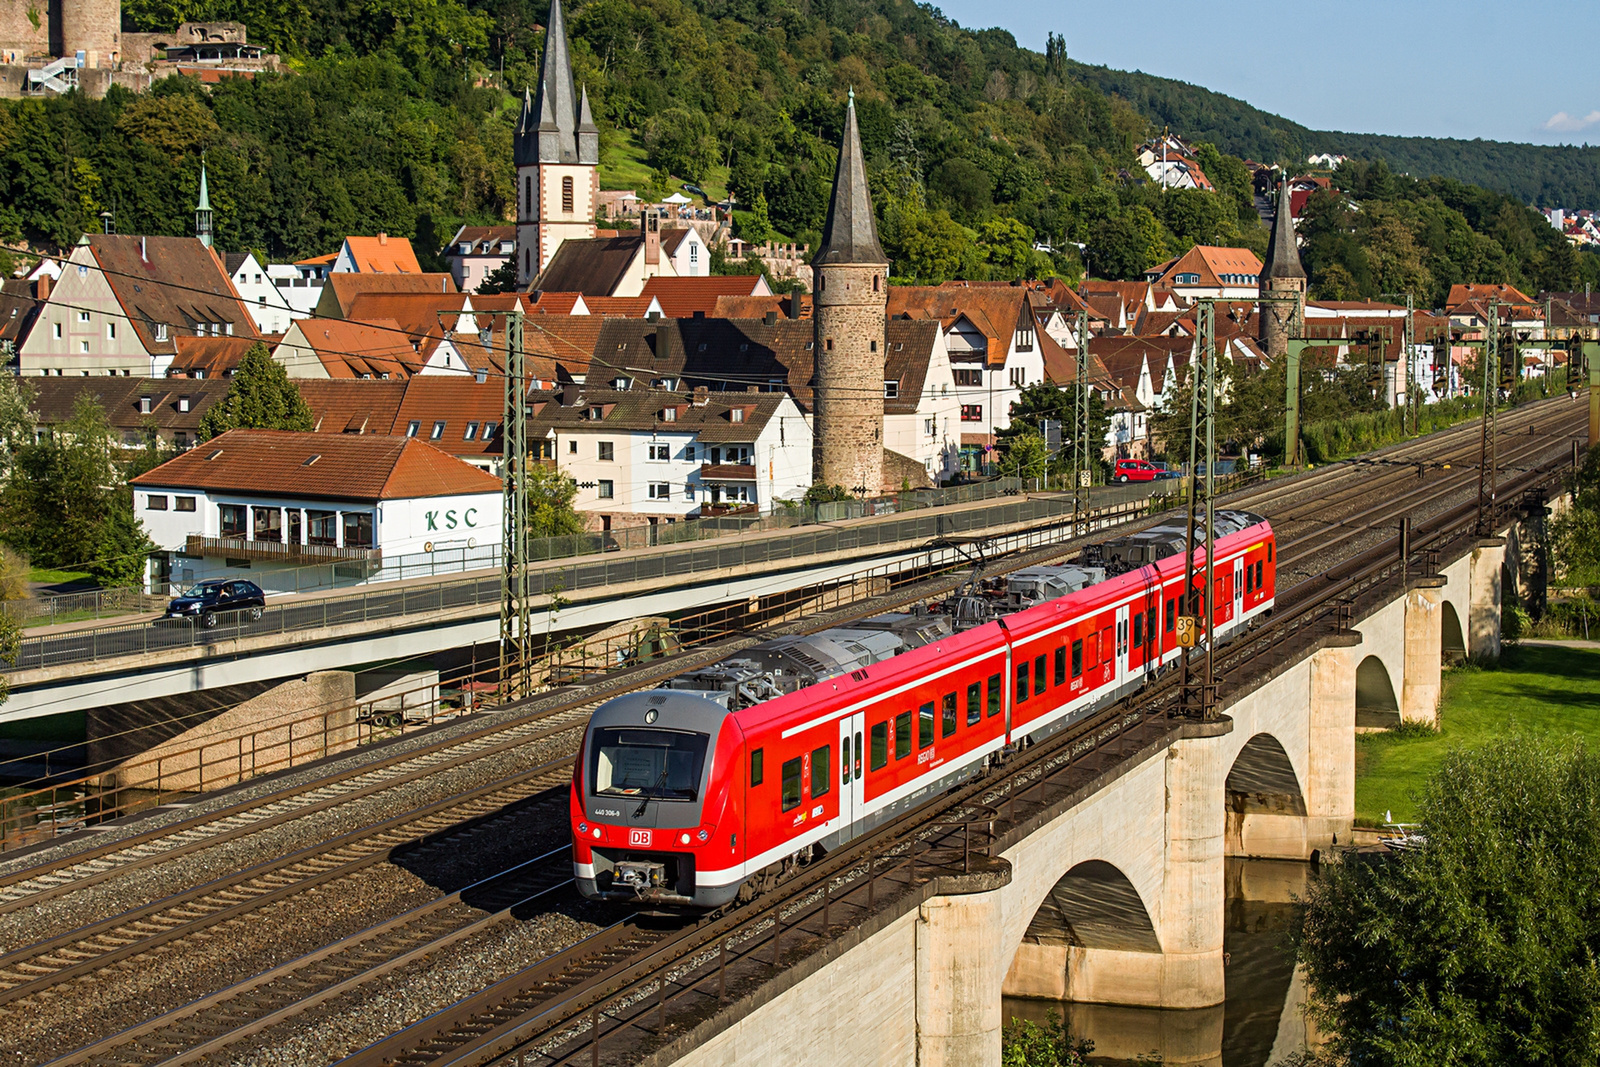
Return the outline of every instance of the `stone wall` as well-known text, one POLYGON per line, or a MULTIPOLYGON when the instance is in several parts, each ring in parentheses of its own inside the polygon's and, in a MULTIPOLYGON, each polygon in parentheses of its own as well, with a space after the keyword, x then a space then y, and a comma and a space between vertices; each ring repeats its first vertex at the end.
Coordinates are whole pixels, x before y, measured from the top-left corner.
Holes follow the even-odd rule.
POLYGON ((814 295, 814 480, 854 492, 861 486, 869 496, 882 490, 886 303, 885 266, 848 264, 817 268, 819 288, 814 295))

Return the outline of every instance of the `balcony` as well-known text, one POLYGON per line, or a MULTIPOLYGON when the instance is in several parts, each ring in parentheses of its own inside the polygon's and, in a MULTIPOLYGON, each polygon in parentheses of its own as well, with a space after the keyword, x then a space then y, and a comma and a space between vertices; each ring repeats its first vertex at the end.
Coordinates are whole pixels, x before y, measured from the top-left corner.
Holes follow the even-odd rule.
POLYGON ((700 470, 700 476, 703 481, 739 481, 752 482, 756 481, 756 473, 754 464, 723 464, 719 465, 703 464, 700 470))
POLYGON ((306 564, 358 561, 381 565, 381 550, 377 548, 342 547, 330 545, 299 545, 268 541, 254 541, 232 537, 215 538, 190 534, 187 538, 185 552, 189 556, 219 557, 306 564))

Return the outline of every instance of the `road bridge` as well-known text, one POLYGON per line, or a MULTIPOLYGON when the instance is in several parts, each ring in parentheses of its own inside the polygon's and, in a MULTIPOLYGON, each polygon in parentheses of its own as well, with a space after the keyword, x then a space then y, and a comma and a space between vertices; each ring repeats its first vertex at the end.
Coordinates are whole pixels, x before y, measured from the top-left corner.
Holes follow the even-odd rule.
MULTIPOLYGON (((405 660, 499 639, 500 577, 495 573, 269 605, 259 618, 239 617, 209 629, 188 621, 95 627, 25 640, 13 671, 7 671, 11 697, 0 709, 0 722, 290 677, 367 662, 405 660)), ((535 572, 531 587, 545 591, 534 603, 532 627, 552 633, 588 630, 647 615, 706 608, 849 579, 869 568, 895 574, 953 553, 939 544, 953 538, 987 537, 1002 549, 1026 539, 1026 531, 1071 517, 1074 503, 1068 495, 1038 494, 972 505, 681 546, 670 546, 563 561, 535 572)), ((1092 505, 1103 520, 1140 512, 1149 486, 1098 489, 1092 505)))

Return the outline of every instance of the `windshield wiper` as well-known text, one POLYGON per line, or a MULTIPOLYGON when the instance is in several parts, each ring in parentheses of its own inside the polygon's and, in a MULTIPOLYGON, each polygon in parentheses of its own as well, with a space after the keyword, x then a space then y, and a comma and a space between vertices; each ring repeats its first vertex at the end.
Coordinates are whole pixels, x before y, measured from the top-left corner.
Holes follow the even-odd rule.
POLYGON ((646 792, 640 804, 633 813, 633 818, 639 818, 644 815, 648 805, 654 794, 666 784, 668 777, 668 770, 664 768, 658 780, 646 792))

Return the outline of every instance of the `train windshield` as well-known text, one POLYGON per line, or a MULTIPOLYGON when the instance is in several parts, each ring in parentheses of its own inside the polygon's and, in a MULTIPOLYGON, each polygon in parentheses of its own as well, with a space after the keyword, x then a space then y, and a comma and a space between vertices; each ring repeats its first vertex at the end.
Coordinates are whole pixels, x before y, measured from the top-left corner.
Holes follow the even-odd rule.
POLYGON ((703 764, 709 741, 707 734, 640 728, 602 728, 595 730, 591 774, 594 794, 647 798, 697 800, 703 764))

